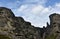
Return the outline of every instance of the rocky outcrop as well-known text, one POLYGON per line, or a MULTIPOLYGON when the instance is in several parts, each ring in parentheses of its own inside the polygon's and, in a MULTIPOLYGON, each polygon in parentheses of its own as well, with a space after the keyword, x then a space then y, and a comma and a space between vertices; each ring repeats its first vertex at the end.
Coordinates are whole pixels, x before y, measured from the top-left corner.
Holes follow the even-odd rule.
POLYGON ((60 14, 53 13, 55 14, 52 14, 48 17, 50 17, 50 25, 48 24, 46 28, 45 39, 60 39, 60 14), (49 27, 48 28, 48 26, 49 26, 49 27))
POLYGON ((33 25, 32 26, 30 22, 26 22, 22 17, 16 17, 11 10, 11 9, 6 8, 4 7, 0 7, 0 35, 4 35, 7 36, 12 39, 41 39, 39 32, 39 30, 37 30, 33 25))
POLYGON ((60 39, 60 14, 55 14, 57 13, 52 14, 49 16, 50 20, 50 25, 47 21, 47 27, 39 28, 40 27, 35 27, 32 25, 31 24, 31 23, 26 21, 21 17, 16 17, 11 10, 11 9, 6 8, 4 7, 0 7, 0 39, 60 39))

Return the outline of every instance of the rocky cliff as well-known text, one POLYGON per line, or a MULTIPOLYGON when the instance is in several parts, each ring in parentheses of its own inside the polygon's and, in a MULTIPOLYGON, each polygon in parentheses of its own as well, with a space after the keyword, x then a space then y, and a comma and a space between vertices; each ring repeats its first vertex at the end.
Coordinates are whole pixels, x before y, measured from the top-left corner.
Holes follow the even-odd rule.
POLYGON ((60 39, 60 14, 53 13, 55 14, 52 14, 49 16, 50 20, 50 25, 47 26, 50 26, 46 28, 45 37, 47 39, 60 39))
POLYGON ((49 17, 50 19, 50 26, 48 22, 47 24, 47 27, 40 28, 38 27, 34 27, 33 24, 32 26, 30 22, 26 22, 22 17, 16 17, 11 10, 12 9, 9 9, 4 7, 0 7, 0 39, 60 39, 60 15, 55 13, 50 15, 49 17))
MULTIPOLYGON (((36 30, 34 26, 32 26, 30 22, 26 22, 22 17, 16 17, 11 10, 11 9, 6 8, 4 7, 0 7, 0 35, 3 36, 1 35, 6 36, 10 37, 8 38, 11 39, 40 39, 41 38, 39 32, 41 32, 37 30, 37 28, 36 30)), ((1 39, 1 38, 0 37, 0 39, 1 39)), ((5 39, 5 38, 4 37, 4 39, 5 39)), ((7 39, 7 38, 6 37, 6 39, 7 39)))

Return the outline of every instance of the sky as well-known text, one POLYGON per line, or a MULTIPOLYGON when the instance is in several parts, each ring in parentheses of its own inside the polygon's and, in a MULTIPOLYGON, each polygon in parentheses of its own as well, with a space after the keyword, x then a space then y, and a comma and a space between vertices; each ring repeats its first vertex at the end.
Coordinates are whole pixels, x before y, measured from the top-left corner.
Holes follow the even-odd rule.
POLYGON ((25 21, 32 22, 30 23, 36 27, 41 27, 41 29, 44 25, 46 28, 47 25, 46 24, 47 22, 50 23, 49 19, 49 15, 55 13, 56 13, 60 14, 60 0, 0 0, 0 7, 6 7, 11 9, 15 15, 15 16, 19 16, 23 17, 25 21))

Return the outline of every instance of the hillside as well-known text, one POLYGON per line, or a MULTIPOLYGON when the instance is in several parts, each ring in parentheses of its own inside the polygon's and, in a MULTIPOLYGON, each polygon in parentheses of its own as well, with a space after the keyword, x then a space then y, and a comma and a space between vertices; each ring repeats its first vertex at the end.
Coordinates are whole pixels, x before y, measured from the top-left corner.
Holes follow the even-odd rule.
POLYGON ((32 26, 30 22, 26 22, 22 17, 16 17, 11 10, 11 9, 6 8, 4 7, 0 7, 0 39, 60 39, 60 15, 55 13, 50 15, 49 17, 50 19, 50 26, 47 22, 47 27, 45 28, 44 26, 43 28, 35 27, 33 25, 32 26))

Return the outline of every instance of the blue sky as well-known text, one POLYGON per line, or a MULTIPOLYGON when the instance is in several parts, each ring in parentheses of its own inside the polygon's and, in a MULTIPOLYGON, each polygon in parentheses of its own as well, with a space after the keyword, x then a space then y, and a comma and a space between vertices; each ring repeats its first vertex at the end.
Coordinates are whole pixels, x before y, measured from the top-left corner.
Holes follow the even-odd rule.
POLYGON ((27 21, 31 22, 31 24, 37 27, 41 27, 46 26, 46 22, 49 22, 49 15, 53 13, 59 13, 60 15, 60 0, 0 0, 0 7, 5 7, 9 8, 14 12, 15 16, 21 16, 22 17, 27 21))

